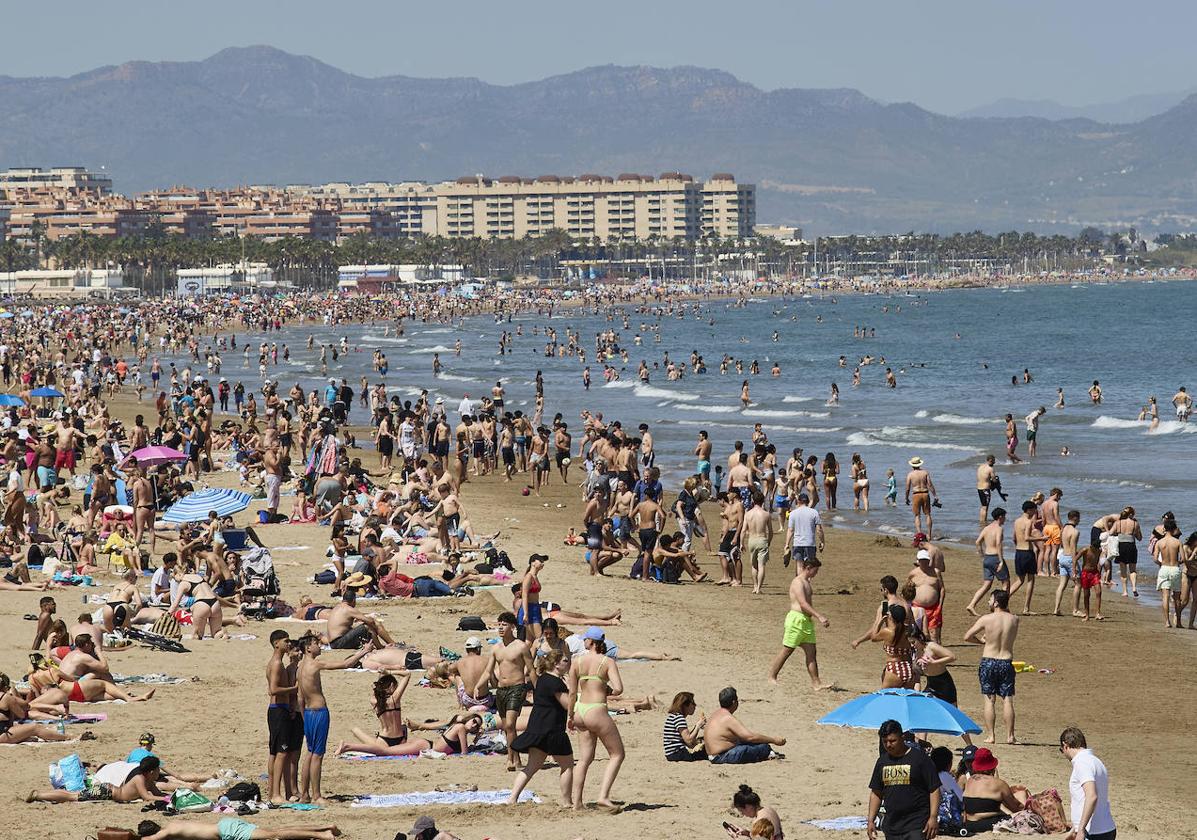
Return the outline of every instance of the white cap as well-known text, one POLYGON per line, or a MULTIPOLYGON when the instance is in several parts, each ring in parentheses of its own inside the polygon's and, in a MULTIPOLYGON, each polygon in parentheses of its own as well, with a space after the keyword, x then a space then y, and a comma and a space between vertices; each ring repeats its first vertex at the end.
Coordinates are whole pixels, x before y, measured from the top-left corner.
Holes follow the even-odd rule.
POLYGON ((480 638, 476 636, 472 636, 467 638, 465 643, 465 647, 467 650, 474 649, 482 650, 482 642, 480 638))
POLYGON ((921 549, 916 555, 916 559, 921 560, 931 560, 932 558, 930 552, 925 549, 921 549))

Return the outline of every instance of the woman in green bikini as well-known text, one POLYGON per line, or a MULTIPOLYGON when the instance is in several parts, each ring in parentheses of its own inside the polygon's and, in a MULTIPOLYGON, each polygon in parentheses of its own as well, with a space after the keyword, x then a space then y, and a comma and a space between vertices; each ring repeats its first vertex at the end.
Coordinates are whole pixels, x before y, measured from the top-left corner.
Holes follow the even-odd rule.
POLYGON ((615 660, 607 656, 605 640, 600 638, 586 638, 586 652, 573 658, 568 681, 570 690, 568 728, 579 732, 580 738, 580 753, 573 780, 573 804, 575 811, 583 808, 583 793, 587 772, 594 758, 597 742, 601 741, 609 756, 597 803, 599 807, 611 813, 618 813, 621 808, 610 800, 610 792, 625 756, 624 746, 619 732, 608 712, 607 698, 621 695, 624 687, 615 660))

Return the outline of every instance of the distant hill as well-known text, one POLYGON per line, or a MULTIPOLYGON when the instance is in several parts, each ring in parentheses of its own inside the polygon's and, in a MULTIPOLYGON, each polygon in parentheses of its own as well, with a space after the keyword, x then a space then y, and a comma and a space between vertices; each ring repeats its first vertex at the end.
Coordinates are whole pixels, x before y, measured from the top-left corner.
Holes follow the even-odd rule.
POLYGON ((1079 119, 1088 119, 1099 122, 1119 124, 1137 122, 1173 108, 1189 96, 1197 92, 1197 87, 1184 91, 1167 93, 1138 95, 1115 101, 1081 106, 1067 106, 1051 100, 1027 100, 1012 98, 1003 98, 987 104, 961 112, 956 116, 985 118, 1034 117, 1052 120, 1079 119))
POLYGON ((691 67, 668 68, 601 66, 518 85, 496 86, 474 79, 362 78, 317 61, 266 47, 227 49, 202 62, 132 63, 62 78, 0 78, 0 166, 79 164, 107 168, 119 190, 130 192, 157 186, 383 180, 437 180, 475 173, 501 175, 686 171, 702 177, 721 170, 758 184, 759 218, 825 232, 985 229, 1073 230, 1085 224, 1138 224, 1141 229, 1190 227, 1197 215, 1197 97, 1135 124, 1111 125, 1083 119, 1056 121, 1032 118, 963 119, 935 114, 911 104, 881 104, 854 90, 759 89, 721 71, 691 67))

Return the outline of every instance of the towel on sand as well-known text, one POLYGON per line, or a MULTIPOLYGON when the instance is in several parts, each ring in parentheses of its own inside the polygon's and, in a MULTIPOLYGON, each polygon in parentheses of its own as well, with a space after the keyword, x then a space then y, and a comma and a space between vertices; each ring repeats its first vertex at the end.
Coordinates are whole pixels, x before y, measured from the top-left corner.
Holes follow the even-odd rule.
POLYGON ((824 830, 835 830, 839 831, 856 830, 865 830, 867 827, 867 821, 865 817, 859 816, 846 816, 831 819, 813 820, 805 821, 805 824, 811 825, 824 830))
MULTIPOLYGON (((415 807, 431 805, 504 804, 512 791, 508 790, 455 791, 435 791, 368 795, 362 796, 351 803, 353 807, 372 807, 376 808, 395 807, 415 807)), ((521 795, 519 801, 540 803, 541 799, 526 789, 521 795)))

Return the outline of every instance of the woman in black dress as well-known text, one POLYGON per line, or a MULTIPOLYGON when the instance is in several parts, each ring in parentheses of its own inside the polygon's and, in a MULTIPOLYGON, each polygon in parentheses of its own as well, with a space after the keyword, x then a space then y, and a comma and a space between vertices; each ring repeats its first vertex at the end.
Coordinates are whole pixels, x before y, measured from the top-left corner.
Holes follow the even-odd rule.
POLYGON ((556 649, 537 657, 535 666, 539 676, 533 691, 533 704, 526 730, 516 737, 512 744, 514 750, 528 755, 526 766, 517 774, 508 804, 517 804, 520 795, 531 779, 542 766, 547 756, 552 756, 560 768, 561 801, 566 808, 572 805, 572 782, 574 762, 571 743, 566 730, 568 712, 569 690, 562 678, 569 670, 569 661, 556 649))

